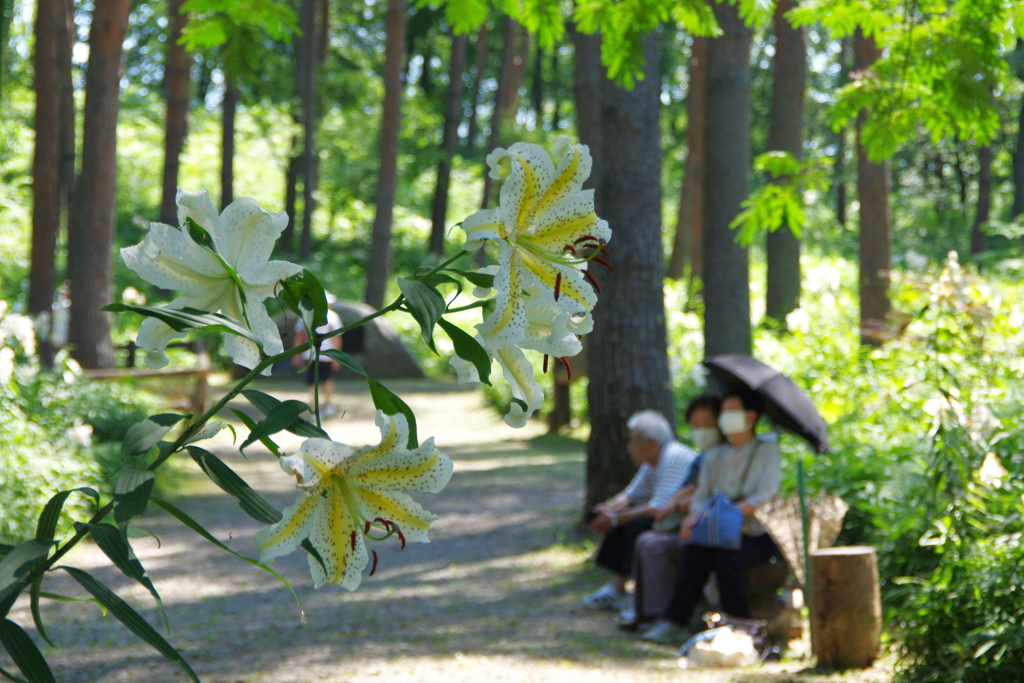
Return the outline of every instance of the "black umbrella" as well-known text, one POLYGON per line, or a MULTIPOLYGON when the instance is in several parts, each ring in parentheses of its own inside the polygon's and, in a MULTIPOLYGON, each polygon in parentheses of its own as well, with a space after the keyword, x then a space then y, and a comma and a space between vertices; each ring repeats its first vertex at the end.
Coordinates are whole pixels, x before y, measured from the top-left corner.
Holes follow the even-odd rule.
POLYGON ((788 378, 761 362, 745 354, 723 354, 704 359, 704 363, 713 378, 725 386, 727 391, 734 388, 744 387, 757 393, 764 399, 764 414, 777 426, 791 432, 807 441, 817 452, 829 452, 829 447, 825 422, 807 395, 788 378))

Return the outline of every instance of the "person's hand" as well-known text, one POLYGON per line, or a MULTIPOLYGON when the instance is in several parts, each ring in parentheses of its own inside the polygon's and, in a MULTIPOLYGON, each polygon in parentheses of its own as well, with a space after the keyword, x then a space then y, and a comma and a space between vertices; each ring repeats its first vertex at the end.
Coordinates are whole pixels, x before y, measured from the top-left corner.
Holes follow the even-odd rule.
POLYGON ((599 534, 604 535, 610 532, 614 527, 610 513, 602 510, 585 526, 590 531, 599 534))
POLYGON ((755 506, 747 502, 742 502, 737 504, 737 508, 742 512, 745 517, 749 517, 753 516, 756 510, 755 506))
POLYGON ((656 524, 661 522, 665 518, 677 511, 677 503, 673 500, 662 508, 655 509, 653 517, 656 524))
POLYGON ((680 533, 679 537, 681 541, 688 542, 691 540, 693 533, 693 528, 697 521, 697 516, 691 512, 683 521, 680 529, 680 533))

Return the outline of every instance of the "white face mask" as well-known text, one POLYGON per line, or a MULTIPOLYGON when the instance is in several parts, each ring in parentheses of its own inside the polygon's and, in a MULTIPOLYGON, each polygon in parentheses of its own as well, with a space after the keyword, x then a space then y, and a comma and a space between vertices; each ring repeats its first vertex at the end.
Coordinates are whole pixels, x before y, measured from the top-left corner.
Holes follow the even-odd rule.
POLYGON ((740 410, 722 411, 719 417, 719 427, 723 434, 730 435, 748 431, 746 411, 740 410))
POLYGON ((701 450, 706 451, 718 444, 721 440, 721 434, 717 428, 692 428, 691 434, 694 441, 701 450))

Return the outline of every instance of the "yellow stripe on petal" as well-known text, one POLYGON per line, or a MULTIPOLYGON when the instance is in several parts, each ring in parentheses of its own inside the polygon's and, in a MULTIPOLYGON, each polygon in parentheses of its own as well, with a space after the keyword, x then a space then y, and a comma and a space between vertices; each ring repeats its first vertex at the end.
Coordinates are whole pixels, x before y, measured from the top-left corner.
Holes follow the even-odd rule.
POLYGON ((425 510, 408 496, 404 494, 389 494, 365 489, 357 491, 361 504, 365 507, 365 511, 374 517, 378 517, 397 524, 408 541, 417 542, 427 542, 426 532, 436 517, 425 510))
POLYGON ((576 183, 580 181, 576 178, 581 162, 581 156, 576 148, 572 146, 570 153, 572 157, 569 164, 561 175, 557 177, 541 198, 536 208, 536 213, 539 214, 551 207, 554 203, 574 190, 576 183))
POLYGON ((294 551, 307 535, 306 526, 317 505, 323 502, 322 498, 315 494, 301 494, 296 503, 285 510, 282 520, 271 526, 266 527, 255 535, 253 539, 260 551, 260 561, 264 563, 274 558, 294 551))
POLYGON ((518 154, 510 155, 519 162, 523 175, 523 196, 516 219, 516 227, 517 233, 521 233, 531 222, 537 204, 542 194, 541 181, 536 171, 528 160, 518 154))

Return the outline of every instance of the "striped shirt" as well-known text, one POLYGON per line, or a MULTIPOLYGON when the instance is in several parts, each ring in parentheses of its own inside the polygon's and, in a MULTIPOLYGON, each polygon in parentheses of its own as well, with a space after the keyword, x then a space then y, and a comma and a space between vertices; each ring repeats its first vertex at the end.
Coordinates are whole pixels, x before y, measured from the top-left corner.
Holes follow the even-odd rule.
POLYGON ((674 440, 666 443, 662 448, 657 466, 652 468, 647 462, 642 464, 633 479, 624 491, 631 504, 636 505, 646 503, 655 508, 662 508, 668 503, 684 483, 696 458, 695 452, 690 448, 674 440))

